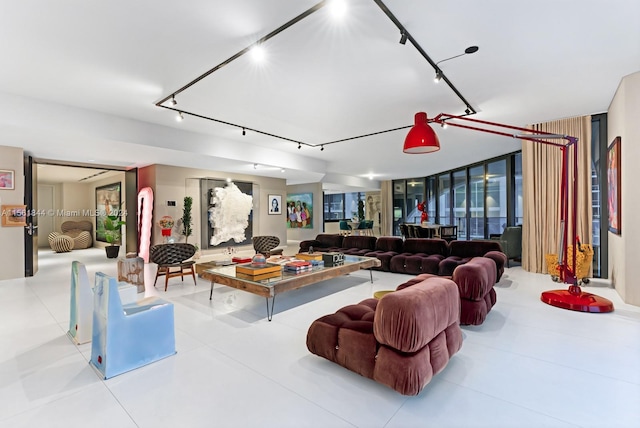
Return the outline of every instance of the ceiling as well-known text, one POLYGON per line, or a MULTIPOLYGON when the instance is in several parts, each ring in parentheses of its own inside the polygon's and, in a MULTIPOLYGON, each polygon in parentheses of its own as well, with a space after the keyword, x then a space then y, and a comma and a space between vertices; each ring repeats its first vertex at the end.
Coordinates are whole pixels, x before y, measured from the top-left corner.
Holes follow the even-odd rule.
MULTIPOLYGON (((184 121, 176 122, 174 112, 153 105, 318 2, 314 0, 192 0, 184 2, 153 0, 93 2, 35 0, 3 3, 0 10, 0 55, 4 60, 0 72, 0 145, 20 146, 37 158, 127 167, 157 163, 284 178, 291 184, 322 181, 328 189, 376 187, 378 180, 422 176, 518 150, 520 141, 471 131, 437 128, 443 149, 430 155, 409 155, 401 153, 406 129, 326 146, 324 151, 252 132, 187 115, 184 121)), ((312 145, 410 125, 416 112, 463 114, 465 105, 444 82, 433 83, 434 70, 412 45, 400 45, 400 31, 372 0, 342 0, 349 6, 345 17, 336 21, 325 7, 264 43, 267 58, 258 65, 246 54, 176 96, 177 108, 312 145)), ((606 111, 622 77, 640 70, 640 2, 633 0, 545 0, 533 2, 459 0, 455 2, 388 0, 383 2, 435 62, 463 53, 468 46, 479 45, 479 52, 440 63, 440 68, 478 113, 475 118, 517 126, 606 111)))
POLYGON ((47 164, 37 164, 37 173, 38 183, 54 184, 61 183, 89 183, 111 177, 122 175, 121 171, 72 166, 53 165, 47 164))

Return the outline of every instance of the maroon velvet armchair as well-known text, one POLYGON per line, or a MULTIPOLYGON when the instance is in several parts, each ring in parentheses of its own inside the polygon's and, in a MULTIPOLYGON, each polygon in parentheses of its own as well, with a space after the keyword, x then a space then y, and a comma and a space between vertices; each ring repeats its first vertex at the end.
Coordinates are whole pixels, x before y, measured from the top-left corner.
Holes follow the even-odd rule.
POLYGON ((349 305, 332 314, 324 316, 313 322, 307 333, 307 348, 313 353, 387 386, 405 395, 417 395, 431 380, 433 376, 443 370, 450 359, 462 346, 462 332, 459 325, 460 311, 460 299, 457 285, 449 279, 433 276, 407 288, 386 295, 379 300, 367 299, 355 305, 349 305))

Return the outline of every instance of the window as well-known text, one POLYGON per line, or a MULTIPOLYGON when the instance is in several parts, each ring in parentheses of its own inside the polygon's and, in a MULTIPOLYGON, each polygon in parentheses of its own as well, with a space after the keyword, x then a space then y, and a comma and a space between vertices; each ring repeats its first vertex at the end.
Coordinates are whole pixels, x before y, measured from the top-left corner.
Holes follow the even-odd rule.
POLYGON ((467 190, 466 169, 453 172, 453 184, 454 206, 453 210, 454 222, 453 224, 457 226, 457 232, 458 238, 466 239, 467 235, 467 190))
POLYGON ((406 186, 406 180, 393 180, 393 234, 397 236, 401 236, 399 225, 405 222, 404 217, 404 213, 406 186))
POLYGON ((451 181, 449 173, 438 176, 438 223, 443 224, 451 224, 451 192, 450 185, 451 181))
POLYGON ((507 203, 506 158, 498 161, 492 162, 487 164, 486 186, 486 208, 487 226, 488 234, 501 234, 507 225, 507 203))
POLYGON ((479 165, 469 169, 469 184, 470 194, 469 201, 470 205, 469 208, 470 220, 469 239, 485 238, 485 213, 484 209, 485 193, 485 182, 484 165, 479 165))
POLYGON ((411 179, 407 180, 407 190, 406 205, 406 223, 420 223, 421 219, 422 211, 418 210, 417 205, 425 200, 425 189, 424 178, 419 179, 411 179))
POLYGON ((324 198, 324 221, 334 221, 339 220, 344 218, 344 194, 332 194, 326 195, 325 193, 324 198))

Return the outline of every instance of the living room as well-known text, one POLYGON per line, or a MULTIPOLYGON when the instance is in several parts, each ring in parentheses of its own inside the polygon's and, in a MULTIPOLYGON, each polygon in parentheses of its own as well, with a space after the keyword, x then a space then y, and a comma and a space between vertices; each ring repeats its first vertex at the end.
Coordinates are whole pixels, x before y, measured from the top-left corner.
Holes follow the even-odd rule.
MULTIPOLYGON (((257 68, 244 57, 175 97, 177 104, 169 109, 171 96, 202 72, 224 61, 315 4, 282 1, 275 5, 246 0, 233 4, 198 1, 188 7, 165 4, 53 5, 46 3, 12 5, 0 21, 11 45, 0 49, 11 61, 2 72, 0 170, 13 172, 12 188, 0 191, 2 205, 24 205, 27 183, 23 175, 25 155, 38 161, 137 172, 137 188, 154 188, 153 243, 164 242, 157 220, 164 215, 181 218, 183 197, 193 195, 198 218, 192 242, 202 244, 201 181, 216 180, 251 183, 253 191, 253 235, 275 235, 292 255, 300 242, 329 231, 321 219, 324 193, 378 192, 387 221, 392 217, 392 180, 425 177, 522 150, 522 141, 431 124, 442 143, 440 152, 422 155, 402 154, 402 145, 416 112, 427 111, 430 118, 443 111, 464 112, 466 106, 449 86, 432 82, 436 70, 411 44, 419 45, 477 112, 470 117, 522 127, 575 116, 607 114, 606 145, 621 136, 621 234, 608 232, 608 269, 585 289, 613 300, 616 308, 611 314, 583 314, 552 307, 540 302, 540 292, 565 285, 554 284, 546 273, 527 272, 522 266, 509 267, 495 287, 499 300, 481 327, 463 327, 463 348, 418 396, 408 398, 309 353, 305 346, 306 331, 315 319, 410 280, 411 275, 386 272, 357 272, 326 285, 285 294, 278 303, 272 323, 264 317, 264 298, 216 285, 210 302, 208 282, 172 279, 166 293, 158 286, 158 295, 176 305, 177 355, 103 383, 89 368, 90 345, 75 346, 65 337, 69 316, 69 277, 71 262, 86 251, 56 254, 47 250, 34 277, 25 277, 24 227, 0 227, 1 342, 8 381, 0 425, 26 426, 57 419, 71 426, 166 426, 174 424, 201 426, 217 421, 224 426, 473 426, 633 426, 640 387, 638 376, 640 286, 635 284, 640 268, 635 262, 637 229, 634 160, 638 155, 640 100, 640 38, 634 20, 639 6, 626 1, 536 5, 499 4, 491 14, 472 1, 457 6, 385 1, 411 36, 406 38, 374 2, 354 1, 349 32, 335 24, 325 32, 319 12, 281 32, 283 46, 273 37, 276 59, 257 68), (312 228, 287 228, 284 215, 269 215, 270 195, 313 194, 314 221, 312 228), (391 132, 345 141, 335 141, 396 128, 391 132), (476 43, 478 52, 462 53, 476 43)), ((90 248, 85 259, 91 278, 100 270, 115 275, 116 267, 99 248, 90 248)), ((82 205, 95 209, 95 188, 120 180, 108 178, 85 186, 82 205)), ((392 236, 392 222, 381 222, 379 236, 392 236)), ((212 247, 207 255, 219 256, 224 249, 212 247)), ((75 184, 67 187, 74 197, 81 193, 75 184)), ((251 254, 250 245, 238 249, 251 254)))

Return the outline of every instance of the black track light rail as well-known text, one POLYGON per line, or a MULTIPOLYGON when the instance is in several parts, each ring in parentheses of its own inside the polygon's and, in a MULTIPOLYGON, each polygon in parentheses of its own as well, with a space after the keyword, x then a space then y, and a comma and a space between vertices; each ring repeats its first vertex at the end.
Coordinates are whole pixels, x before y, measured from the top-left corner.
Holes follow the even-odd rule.
MULTIPOLYGON (((323 0, 313 6, 279 27, 191 81, 180 88, 159 100, 154 104, 158 107, 195 117, 238 128, 243 130, 243 136, 248 131, 297 144, 299 149, 302 145, 309 147, 320 147, 324 151, 324 146, 406 129, 414 125, 408 125, 327 142, 317 144, 313 144, 281 136, 242 125, 191 112, 171 106, 161 105, 189 88, 247 53, 253 48, 267 41, 324 7, 331 0, 323 0)), ((373 0, 401 32, 401 43, 409 40, 414 47, 442 78, 451 89, 465 105, 465 116, 478 113, 476 111, 433 60, 429 56, 402 24, 381 0, 373 0)))
POLYGON ((184 91, 199 82, 213 73, 234 61, 247 53, 253 48, 267 41, 315 12, 326 5, 327 0, 323 0, 268 34, 240 51, 221 63, 204 73, 174 92, 157 102, 156 107, 178 94, 184 91))

